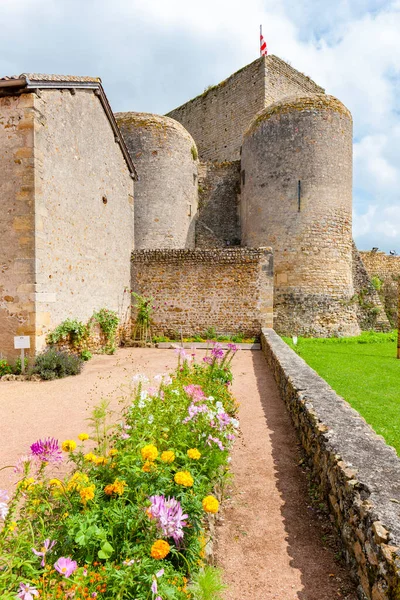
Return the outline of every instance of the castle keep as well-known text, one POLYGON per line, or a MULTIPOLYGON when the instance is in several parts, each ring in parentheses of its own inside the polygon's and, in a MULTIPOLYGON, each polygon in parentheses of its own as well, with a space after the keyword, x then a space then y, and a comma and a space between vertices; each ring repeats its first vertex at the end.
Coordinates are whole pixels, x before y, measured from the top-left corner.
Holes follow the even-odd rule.
POLYGON ((216 326, 221 333, 237 333, 242 323, 248 334, 256 335, 262 326, 274 326, 278 333, 308 335, 355 335, 364 325, 389 326, 385 314, 351 238, 352 120, 348 109, 313 82, 275 56, 261 57, 216 86, 164 116, 133 112, 113 114, 98 78, 26 74, 0 80, 0 183, 1 211, 0 352, 11 356, 13 335, 32 335, 35 352, 45 347, 47 333, 67 317, 85 320, 102 306, 118 311, 123 322, 129 322, 130 289, 154 298, 165 308, 154 313, 155 327, 158 332, 180 328, 185 336, 197 331, 195 322, 216 326), (367 286, 374 313, 373 324, 354 298, 367 286))

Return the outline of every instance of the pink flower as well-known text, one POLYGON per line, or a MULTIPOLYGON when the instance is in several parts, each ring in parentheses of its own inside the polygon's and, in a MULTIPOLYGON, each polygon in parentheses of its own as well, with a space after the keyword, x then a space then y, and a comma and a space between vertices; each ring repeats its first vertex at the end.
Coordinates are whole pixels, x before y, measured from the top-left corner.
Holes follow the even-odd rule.
POLYGON ((51 438, 47 438, 43 440, 40 439, 30 446, 31 451, 33 456, 44 462, 56 463, 62 461, 62 454, 58 444, 58 440, 51 438))
POLYGON ((60 557, 54 565, 54 568, 62 575, 67 578, 77 569, 77 562, 65 557, 60 557))
POLYGON ((18 598, 22 600, 33 600, 33 596, 37 597, 40 595, 39 594, 38 590, 34 587, 28 584, 20 583, 20 590, 18 594, 17 595, 18 598))
POLYGON ((45 561, 46 553, 51 551, 54 546, 56 543, 56 541, 50 541, 50 539, 46 539, 43 543, 43 546, 42 546, 40 551, 35 550, 37 549, 32 548, 33 553, 37 556, 41 556, 42 557, 41 566, 44 567, 45 565, 45 561))

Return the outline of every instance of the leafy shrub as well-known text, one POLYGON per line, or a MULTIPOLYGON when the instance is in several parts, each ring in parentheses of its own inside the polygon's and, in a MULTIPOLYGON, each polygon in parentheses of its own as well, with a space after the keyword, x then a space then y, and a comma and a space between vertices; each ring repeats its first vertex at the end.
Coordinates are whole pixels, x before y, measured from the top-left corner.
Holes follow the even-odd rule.
POLYGON ((83 351, 82 349, 80 356, 83 361, 88 361, 92 358, 92 354, 89 350, 85 349, 83 351))
POLYGON ((371 279, 371 283, 374 288, 377 292, 380 292, 382 289, 384 282, 377 276, 373 276, 371 279))
MULTIPOLYGON (((13 366, 12 370, 14 374, 19 375, 22 373, 21 366, 21 359, 22 358, 18 357, 15 362, 14 366, 13 366)), ((24 359, 25 372, 27 371, 28 365, 28 359, 26 356, 24 359)))
POLYGON ((75 375, 80 373, 82 368, 83 363, 82 359, 66 352, 60 352, 50 348, 50 349, 37 356, 32 371, 33 374, 38 374, 43 380, 52 380, 65 377, 69 375, 75 375))
POLYGON ((5 359, 0 359, 0 377, 4 376, 2 375, 10 374, 12 373, 12 369, 11 367, 5 359))
POLYGON ((52 344, 56 344, 59 342, 69 340, 74 346, 78 346, 88 334, 88 327, 83 323, 75 319, 67 319, 57 326, 52 332, 48 334, 47 339, 48 343, 52 344))

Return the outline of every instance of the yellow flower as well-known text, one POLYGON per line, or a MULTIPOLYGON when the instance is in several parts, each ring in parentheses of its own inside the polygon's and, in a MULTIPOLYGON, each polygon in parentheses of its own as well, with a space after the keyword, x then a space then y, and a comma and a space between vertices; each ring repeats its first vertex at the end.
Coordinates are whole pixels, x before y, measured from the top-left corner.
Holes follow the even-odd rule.
POLYGON ((182 472, 177 472, 174 477, 174 480, 176 484, 182 485, 186 487, 190 487, 193 486, 194 481, 192 476, 191 475, 188 471, 180 471, 182 472))
POLYGON ((83 486, 85 484, 89 482, 89 479, 87 475, 83 473, 77 472, 71 477, 71 478, 67 486, 67 490, 69 491, 71 490, 75 490, 79 491, 83 486))
POLYGON ((96 457, 97 459, 96 455, 91 452, 88 453, 84 455, 84 460, 88 462, 93 462, 96 457))
POLYGON ((64 440, 66 441, 62 442, 62 450, 66 452, 73 452, 75 449, 77 445, 75 441, 73 440, 64 440))
POLYGON ((54 478, 50 480, 49 483, 50 486, 53 487, 63 488, 64 487, 62 482, 60 479, 54 478))
POLYGON ((30 490, 34 489, 35 481, 33 477, 28 477, 30 478, 26 478, 19 482, 18 486, 24 488, 22 489, 26 489, 30 490))
POLYGON ((218 512, 219 508, 219 501, 214 497, 210 495, 210 496, 205 497, 202 501, 202 505, 205 512, 212 513, 214 514, 218 512))
POLYGON ((82 433, 78 435, 78 439, 82 441, 87 441, 85 440, 89 439, 89 435, 86 433, 82 433))
POLYGON ((166 541, 162 540, 156 540, 158 541, 154 542, 151 548, 151 557, 158 560, 162 559, 166 557, 170 551, 170 546, 166 541))
POLYGON ((147 472, 147 473, 151 471, 155 466, 153 462, 151 461, 146 461, 143 466, 142 469, 143 472, 147 472))
POLYGON ((141 449, 141 454, 143 461, 144 461, 148 460, 153 461, 157 458, 158 454, 158 450, 155 446, 150 444, 145 446, 141 449))
POLYGON ((92 462, 96 465, 105 465, 108 463, 108 459, 106 457, 98 456, 94 456, 92 460, 92 462))
POLYGON ((161 460, 166 463, 172 463, 175 459, 175 455, 173 451, 163 451, 161 455, 161 460))
POLYGON ((201 454, 197 449, 193 448, 187 451, 187 454, 189 458, 195 460, 199 460, 201 456, 201 454))
POLYGON ((16 521, 12 521, 9 526, 8 529, 12 533, 17 526, 17 522, 16 521))
POLYGON ((113 448, 109 450, 108 455, 111 457, 113 457, 117 455, 118 454, 118 450, 114 448, 113 448))
POLYGON ((108 495, 116 494, 121 496, 124 492, 124 490, 127 485, 125 481, 123 481, 116 479, 114 483, 112 484, 107 485, 104 489, 105 493, 108 495))
POLYGON ((80 492, 81 502, 86 505, 87 502, 94 499, 95 485, 93 484, 89 486, 81 489, 80 492))

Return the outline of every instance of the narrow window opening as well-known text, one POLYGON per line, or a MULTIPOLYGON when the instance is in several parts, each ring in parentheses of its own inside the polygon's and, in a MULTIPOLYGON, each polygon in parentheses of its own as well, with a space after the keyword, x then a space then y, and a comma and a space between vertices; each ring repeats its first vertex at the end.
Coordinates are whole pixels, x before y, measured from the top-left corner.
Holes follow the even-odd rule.
POLYGON ((298 212, 302 211, 301 210, 301 180, 298 180, 298 212))

